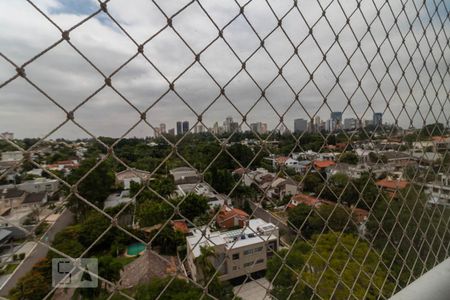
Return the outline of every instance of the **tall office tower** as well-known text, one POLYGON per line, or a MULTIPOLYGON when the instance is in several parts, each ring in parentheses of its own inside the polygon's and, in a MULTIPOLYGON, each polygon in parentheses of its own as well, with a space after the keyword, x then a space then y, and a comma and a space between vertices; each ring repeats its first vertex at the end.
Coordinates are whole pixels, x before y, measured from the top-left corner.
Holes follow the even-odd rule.
POLYGON ((376 126, 381 126, 383 124, 382 121, 382 115, 384 114, 380 113, 374 113, 373 116, 373 125, 376 126))
POLYGON ((318 132, 322 129, 320 129, 321 123, 321 121, 320 116, 316 116, 314 119, 315 131, 318 132))
POLYGON ((165 123, 161 123, 160 126, 160 132, 161 134, 165 134, 166 132, 166 124, 165 123))
POLYGON ((216 135, 219 134, 219 127, 218 122, 215 122, 212 129, 212 133, 216 135))
POLYGON ((187 133, 189 130, 189 122, 187 121, 183 121, 182 124, 182 128, 183 134, 187 133))
POLYGON ((182 123, 181 121, 177 121, 176 126, 176 134, 179 135, 183 133, 182 130, 182 123))
POLYGON ((233 118, 230 116, 228 116, 223 123, 224 130, 227 134, 228 133, 232 131, 231 127, 233 122, 233 118))
POLYGON ((262 134, 266 134, 268 131, 268 127, 267 123, 261 123, 260 128, 260 133, 262 134))
POLYGON ((343 129, 348 130, 352 130, 356 129, 357 120, 354 118, 348 118, 344 119, 343 129))
POLYGON ((294 133, 296 133, 303 132, 307 130, 307 120, 303 119, 295 119, 294 122, 294 133))
POLYGON ((154 129, 154 137, 157 138, 161 136, 161 133, 160 128, 156 127, 154 129))
POLYGON ((0 134, 1 137, 2 135, 4 139, 13 140, 14 138, 14 133, 10 132, 4 132, 0 134))
POLYGON ((342 128, 342 112, 331 112, 330 118, 331 120, 331 127, 330 131, 333 131, 338 130, 342 128))

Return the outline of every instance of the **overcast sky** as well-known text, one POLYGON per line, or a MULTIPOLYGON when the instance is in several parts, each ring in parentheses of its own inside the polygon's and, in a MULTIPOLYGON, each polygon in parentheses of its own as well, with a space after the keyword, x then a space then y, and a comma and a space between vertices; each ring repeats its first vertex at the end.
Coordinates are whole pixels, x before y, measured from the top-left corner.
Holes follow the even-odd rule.
MULTIPOLYGON (((450 36, 449 1, 441 1, 407 1, 403 11, 401 1, 370 1, 363 1, 357 10, 357 1, 298 1, 302 17, 291 1, 283 0, 272 1, 255 0, 245 6, 242 14, 223 29, 223 36, 204 50, 218 35, 217 25, 221 29, 239 14, 239 6, 232 0, 206 0, 199 1, 216 25, 214 25, 196 1, 172 18, 173 28, 166 28, 144 46, 144 54, 169 81, 175 80, 175 90, 192 108, 187 107, 174 92, 169 92, 155 104, 169 88, 169 84, 141 54, 112 76, 112 85, 141 112, 151 107, 147 114, 148 121, 155 126, 165 122, 168 129, 173 128, 177 120, 189 120, 192 127, 198 117, 191 111, 202 113, 204 123, 209 127, 217 120, 220 125, 228 114, 240 123, 243 119, 236 109, 246 116, 249 123, 259 121, 267 122, 270 130, 279 124, 279 115, 284 115, 285 124, 292 129, 294 119, 317 115, 328 120, 331 111, 344 111, 344 117, 372 118, 373 112, 384 112, 384 121, 392 123, 396 119, 402 127, 409 127, 411 118, 417 128, 436 119, 447 124, 450 112, 449 94, 450 78, 448 70, 450 55, 448 40, 450 36), (180 73, 196 60, 192 51, 200 54, 201 67, 197 62, 179 78, 180 73), (213 105, 208 107, 220 94, 220 89, 224 84, 227 98, 219 97, 213 105), (275 15, 282 19, 282 27, 271 33, 279 24, 275 15), (266 90, 264 98, 254 105, 261 95, 261 88, 266 90), (253 53, 261 46, 260 39, 265 39, 264 47, 253 53), (174 30, 184 39, 191 49, 186 46, 174 30), (326 7, 327 22, 321 12, 326 7), (335 43, 335 35, 339 31, 339 43, 335 43), (298 55, 292 56, 299 43, 298 55), (246 61, 246 71, 239 60, 246 61), (387 76, 385 64, 391 65, 387 76), (308 74, 314 71, 313 83, 308 74), (313 26, 312 37, 307 28, 313 26), (278 70, 282 65, 283 71, 280 77, 278 70), (366 22, 371 23, 369 34, 366 22), (387 39, 385 32, 392 28, 387 39), (335 85, 338 74, 340 85, 335 85), (353 109, 347 106, 349 99, 353 109), (211 79, 204 67, 216 81, 211 79), (371 61, 370 72, 367 61, 371 61), (294 102, 297 92, 298 102, 294 102)), ((104 77, 64 41, 25 67, 26 76, 69 112, 104 85, 104 77)), ((25 0, 0 0, 0 52, 16 64, 21 65, 60 39, 62 33, 25 0)), ((19 78, 0 88, 0 131, 13 131, 18 138, 43 136, 65 120, 66 114, 25 80, 19 78)), ((70 32, 70 41, 107 77, 138 52, 136 44, 102 12, 70 32)), ((75 119, 95 135, 120 136, 139 120, 139 113, 109 87, 105 87, 74 113, 75 119)), ((167 25, 166 17, 151 1, 110 0, 107 10, 139 45, 167 25)), ((63 30, 67 30, 97 10, 99 2, 92 0, 34 0, 35 4, 63 30)), ((88 136, 70 121, 50 137, 75 138, 88 136)), ((158 4, 168 17, 178 12, 189 1, 173 0, 159 0, 158 4)), ((15 74, 15 68, 0 56, 0 85, 15 74)), ((152 129, 142 122, 126 136, 153 136, 152 129)))

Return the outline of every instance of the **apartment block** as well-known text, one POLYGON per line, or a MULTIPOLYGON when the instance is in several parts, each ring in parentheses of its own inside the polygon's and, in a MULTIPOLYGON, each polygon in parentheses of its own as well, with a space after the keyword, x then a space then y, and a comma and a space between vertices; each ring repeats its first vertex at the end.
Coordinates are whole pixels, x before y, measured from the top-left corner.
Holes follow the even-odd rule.
POLYGON ((210 228, 195 229, 191 230, 190 234, 187 238, 187 261, 191 276, 196 281, 200 281, 203 277, 201 268, 197 262, 202 253, 201 249, 204 247, 211 247, 214 251, 214 255, 208 258, 214 267, 219 270, 219 280, 223 281, 228 280, 256 272, 265 270, 267 267, 267 261, 279 247, 279 232, 278 227, 271 223, 267 223, 261 219, 251 219, 245 227, 240 229, 228 231, 218 231, 212 232, 210 228))

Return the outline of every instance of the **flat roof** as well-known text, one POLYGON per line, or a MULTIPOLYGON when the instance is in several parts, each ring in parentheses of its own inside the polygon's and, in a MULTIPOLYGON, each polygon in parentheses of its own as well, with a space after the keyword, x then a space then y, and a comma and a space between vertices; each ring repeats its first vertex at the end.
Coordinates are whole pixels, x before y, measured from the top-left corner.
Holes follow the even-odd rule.
POLYGON ((223 232, 218 231, 212 232, 209 228, 203 227, 198 229, 194 229, 190 231, 193 235, 187 237, 187 243, 192 250, 194 257, 200 256, 200 248, 204 246, 217 246, 224 245, 228 251, 228 249, 235 249, 250 245, 273 240, 278 239, 278 227, 272 223, 268 223, 261 219, 251 219, 245 228, 223 232), (204 231, 205 235, 201 232, 204 231))

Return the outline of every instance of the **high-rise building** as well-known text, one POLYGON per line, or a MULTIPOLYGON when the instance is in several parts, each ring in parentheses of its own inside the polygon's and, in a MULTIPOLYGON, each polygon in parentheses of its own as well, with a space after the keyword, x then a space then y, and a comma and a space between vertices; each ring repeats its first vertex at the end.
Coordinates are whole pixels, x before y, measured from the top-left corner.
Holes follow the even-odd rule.
POLYGON ((183 133, 182 128, 182 123, 181 121, 177 121, 176 126, 176 134, 179 135, 183 133))
POLYGON ((348 130, 352 130, 356 129, 357 121, 355 118, 347 118, 345 119, 344 120, 344 128, 342 129, 348 130))
POLYGON ((260 128, 260 133, 262 134, 266 134, 268 131, 268 127, 267 123, 261 123, 260 128))
POLYGON ((212 133, 216 135, 219 134, 219 127, 218 122, 215 122, 212 129, 212 133))
POLYGON ((165 123, 161 123, 160 126, 160 132, 161 134, 165 134, 166 132, 166 124, 165 123))
POLYGON ((303 119, 295 119, 294 122, 294 133, 303 132, 307 130, 307 120, 303 119))
POLYGON ((330 131, 333 131, 338 130, 342 128, 342 112, 331 112, 330 118, 331 120, 331 126, 330 131))
POLYGON ((182 124, 182 130, 183 134, 187 133, 189 130, 189 122, 187 121, 183 121, 182 124))
POLYGON ((5 139, 12 140, 14 139, 14 133, 10 132, 4 132, 1 134, 0 135, 1 136, 5 139))
POLYGON ((382 121, 382 115, 384 114, 380 113, 376 113, 376 111, 373 115, 373 125, 376 126, 381 126, 383 124, 382 121))
POLYGON ((267 133, 268 130, 267 123, 257 122, 255 123, 251 123, 250 126, 251 130, 259 134, 263 134, 267 133))
POLYGON ((320 116, 316 116, 314 119, 314 121, 315 131, 318 132, 322 129, 320 129, 321 123, 321 121, 320 116))
POLYGON ((156 127, 154 129, 154 137, 157 138, 161 136, 161 133, 160 128, 156 127))
POLYGON ((171 135, 175 135, 175 130, 176 129, 172 128, 168 130, 168 134, 171 135))
POLYGON ((194 127, 194 133, 201 133, 205 132, 205 127, 201 124, 200 124, 194 127))

